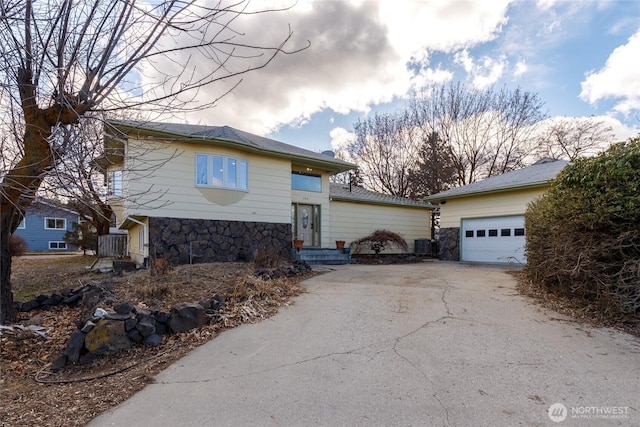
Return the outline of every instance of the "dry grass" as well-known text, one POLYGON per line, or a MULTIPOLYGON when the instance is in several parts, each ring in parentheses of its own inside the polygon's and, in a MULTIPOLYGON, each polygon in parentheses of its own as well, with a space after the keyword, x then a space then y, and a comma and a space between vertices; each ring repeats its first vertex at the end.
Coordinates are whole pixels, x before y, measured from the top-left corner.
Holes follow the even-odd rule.
POLYGON ((115 276, 108 274, 86 273, 84 267, 94 260, 87 257, 65 257, 53 259, 25 258, 16 258, 13 267, 13 287, 18 296, 29 297, 91 282, 98 283, 113 294, 115 302, 130 301, 135 304, 168 309, 177 302, 192 302, 211 297, 218 292, 227 298, 227 307, 219 315, 218 322, 197 330, 166 336, 158 347, 136 347, 113 356, 100 358, 91 365, 69 367, 57 374, 48 374, 48 364, 61 353, 71 332, 77 328, 76 322, 83 314, 83 307, 58 307, 52 310, 21 313, 21 323, 34 323, 51 328, 48 334, 51 339, 45 340, 32 335, 2 336, 0 361, 2 398, 0 402, 0 420, 2 426, 82 426, 102 412, 122 402, 151 381, 154 375, 195 348, 211 340, 222 330, 246 322, 256 322, 275 314, 279 307, 290 303, 290 298, 300 292, 297 283, 310 275, 267 281, 253 277, 253 265, 244 263, 220 263, 177 266, 163 275, 151 277, 147 270, 115 276), (98 379, 69 383, 64 382, 105 376, 98 379), (36 381, 36 374, 41 382, 36 381))

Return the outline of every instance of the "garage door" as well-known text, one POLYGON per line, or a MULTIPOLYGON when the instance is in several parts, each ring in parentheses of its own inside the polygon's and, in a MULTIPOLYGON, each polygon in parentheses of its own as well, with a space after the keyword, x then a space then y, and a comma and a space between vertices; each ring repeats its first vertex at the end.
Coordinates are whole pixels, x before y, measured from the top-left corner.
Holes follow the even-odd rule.
POLYGON ((462 219, 461 242, 461 261, 496 263, 525 263, 525 239, 524 216, 517 216, 462 219))

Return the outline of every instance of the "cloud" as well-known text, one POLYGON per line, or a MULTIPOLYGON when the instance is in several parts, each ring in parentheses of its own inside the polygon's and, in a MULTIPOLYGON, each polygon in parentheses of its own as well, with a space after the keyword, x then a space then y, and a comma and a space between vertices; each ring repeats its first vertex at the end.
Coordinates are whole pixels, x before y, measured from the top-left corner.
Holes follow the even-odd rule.
MULTIPOLYGON (((285 36, 289 26, 295 34, 289 48, 304 46, 309 39, 311 48, 290 56, 280 56, 265 68, 245 75, 241 84, 218 102, 215 108, 192 111, 186 117, 189 121, 217 125, 226 124, 260 134, 266 134, 285 124, 305 122, 315 113, 329 109, 341 114, 356 112, 367 113, 373 106, 407 96, 410 90, 451 80, 454 73, 438 64, 430 64, 431 51, 449 53, 495 39, 506 22, 507 0, 487 2, 402 2, 382 0, 378 1, 302 1, 286 12, 243 16, 234 22, 237 40, 248 43, 275 44, 285 36), (406 66, 411 60, 418 66, 414 68, 406 66)), ((155 63, 159 70, 170 70, 190 61, 199 65, 198 73, 210 71, 210 61, 203 57, 185 55, 169 63, 155 63)), ((199 90, 198 99, 213 100, 233 87, 239 79, 230 79, 199 90)), ((501 72, 499 59, 484 68, 485 73, 478 77, 478 84, 483 85, 492 80, 501 72)), ((145 74, 150 78, 159 76, 151 68, 145 74)), ((241 66, 230 62, 229 66, 241 66)))
POLYGON ((496 59, 486 56, 481 57, 477 62, 471 57, 466 49, 454 55, 454 61, 462 66, 468 74, 474 88, 480 90, 486 89, 498 81, 502 77, 504 70, 507 66, 508 62, 505 56, 501 55, 496 59))
POLYGON ((341 127, 336 127, 330 131, 331 142, 331 146, 333 150, 337 151, 344 150, 349 144, 355 140, 355 133, 349 131, 341 127))
POLYGON ((629 38, 627 43, 615 49, 608 58, 603 68, 597 71, 592 71, 586 74, 586 78, 581 84, 582 90, 579 96, 583 100, 593 105, 601 100, 612 98, 618 100, 614 107, 614 111, 627 115, 633 111, 640 110, 640 81, 637 70, 638 52, 640 52, 640 30, 639 30, 629 38))

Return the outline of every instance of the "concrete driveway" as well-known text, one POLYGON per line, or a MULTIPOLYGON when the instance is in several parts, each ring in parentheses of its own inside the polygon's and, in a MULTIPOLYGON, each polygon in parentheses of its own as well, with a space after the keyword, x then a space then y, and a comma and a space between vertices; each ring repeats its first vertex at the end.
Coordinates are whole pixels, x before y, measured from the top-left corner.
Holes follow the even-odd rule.
POLYGON ((90 426, 404 426, 524 426, 563 425, 640 425, 640 339, 611 329, 597 329, 574 322, 558 314, 543 309, 517 293, 514 279, 501 268, 429 262, 420 264, 392 266, 346 266, 304 282, 306 293, 295 299, 294 303, 269 320, 227 331, 162 372, 153 383, 120 406, 95 419, 90 426))

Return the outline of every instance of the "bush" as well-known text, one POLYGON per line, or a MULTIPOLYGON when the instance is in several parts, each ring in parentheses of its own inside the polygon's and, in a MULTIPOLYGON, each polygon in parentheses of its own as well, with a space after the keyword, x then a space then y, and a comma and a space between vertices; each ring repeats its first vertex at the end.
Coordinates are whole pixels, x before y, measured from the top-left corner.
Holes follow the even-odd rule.
POLYGON ((23 237, 16 235, 11 235, 9 241, 9 251, 12 256, 20 256, 28 251, 28 245, 23 237))
POLYGON ((369 235, 352 242, 351 245, 354 249, 355 254, 359 252, 366 247, 373 251, 377 256, 389 246, 389 245, 394 246, 408 253, 408 246, 406 241, 399 234, 386 230, 377 230, 369 235))
POLYGON ((617 144, 596 157, 579 159, 564 169, 558 176, 547 193, 529 206, 525 216, 525 224, 527 235, 527 265, 525 272, 531 281, 551 291, 577 299, 581 299, 604 313, 614 316, 623 314, 640 316, 640 217, 640 136, 626 142, 617 144))

